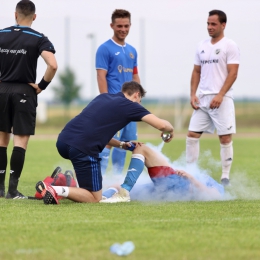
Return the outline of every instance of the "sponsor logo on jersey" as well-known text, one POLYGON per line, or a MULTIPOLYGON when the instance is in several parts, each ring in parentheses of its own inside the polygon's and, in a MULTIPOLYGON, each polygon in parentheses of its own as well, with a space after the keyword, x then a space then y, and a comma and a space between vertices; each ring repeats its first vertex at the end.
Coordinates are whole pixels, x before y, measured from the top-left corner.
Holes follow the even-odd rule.
POLYGON ((202 49, 201 54, 204 54, 206 52, 203 50, 202 49))
POLYGON ((119 55, 120 53, 121 52, 116 52, 115 55, 119 55))
POLYGON ((216 49, 215 53, 218 55, 220 53, 220 49, 216 49))
POLYGON ((20 100, 21 103, 25 103, 27 101, 23 99, 20 100))
POLYGON ((133 73, 133 69, 129 68, 126 68, 121 65, 119 65, 118 68, 119 73, 123 72, 122 71, 127 73, 128 72, 133 73))
POLYGON ((205 64, 218 63, 219 60, 217 59, 213 59, 211 60, 201 60, 201 64, 205 64))
POLYGON ((130 58, 134 59, 134 57, 133 53, 129 53, 130 58))

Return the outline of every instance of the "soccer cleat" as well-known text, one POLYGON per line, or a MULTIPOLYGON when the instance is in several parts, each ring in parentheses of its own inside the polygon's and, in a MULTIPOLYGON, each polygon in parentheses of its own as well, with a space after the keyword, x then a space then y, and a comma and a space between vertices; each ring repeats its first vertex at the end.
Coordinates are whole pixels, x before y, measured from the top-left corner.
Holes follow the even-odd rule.
POLYGON ((222 179, 221 180, 221 184, 224 186, 230 186, 230 182, 228 178, 224 178, 222 179))
POLYGON ((36 190, 43 196, 44 204, 59 204, 58 199, 57 193, 56 192, 51 185, 42 181, 39 181, 36 185, 36 190))
POLYGON ((62 171, 61 167, 57 166, 59 167, 56 167, 51 176, 51 178, 53 178, 59 173, 62 171))
POLYGON ((56 186, 67 186, 67 181, 66 176, 62 173, 58 173, 54 178, 52 183, 51 184, 51 185, 56 186))
POLYGON ((28 199, 28 197, 23 195, 23 194, 16 190, 15 193, 11 193, 8 191, 5 198, 8 199, 28 199))
POLYGON ((113 196, 109 198, 105 198, 105 200, 102 196, 102 199, 98 202, 103 203, 115 203, 126 202, 130 202, 131 199, 130 198, 129 191, 125 190, 127 189, 121 188, 120 188, 119 192, 114 194, 113 196))

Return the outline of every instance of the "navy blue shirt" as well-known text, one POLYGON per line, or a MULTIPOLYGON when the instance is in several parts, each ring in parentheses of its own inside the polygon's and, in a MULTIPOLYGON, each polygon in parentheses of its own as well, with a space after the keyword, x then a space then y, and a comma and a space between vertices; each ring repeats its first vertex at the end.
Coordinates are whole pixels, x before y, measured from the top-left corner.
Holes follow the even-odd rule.
POLYGON ((83 152, 84 153, 97 158, 99 154, 113 137, 115 133, 132 121, 141 121, 142 118, 151 113, 139 104, 131 101, 125 97, 123 93, 120 92, 116 94, 111 94, 105 93, 101 94, 91 101, 87 107, 83 109, 83 111, 69 122, 67 124, 59 135, 58 140, 63 142, 83 152))

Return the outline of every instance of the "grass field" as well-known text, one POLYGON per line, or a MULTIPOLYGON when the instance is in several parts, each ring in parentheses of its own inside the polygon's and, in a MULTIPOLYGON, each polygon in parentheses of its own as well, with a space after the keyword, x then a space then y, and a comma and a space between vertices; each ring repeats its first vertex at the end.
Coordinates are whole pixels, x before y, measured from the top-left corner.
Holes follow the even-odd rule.
MULTIPOLYGON (((79 204, 66 200, 62 200, 60 205, 44 205, 42 201, 22 200, 16 201, 0 199, 0 233, 2 239, 0 249, 0 259, 51 259, 75 260, 82 259, 117 259, 121 257, 109 253, 109 247, 116 242, 133 241, 136 247, 132 254, 128 255, 126 259, 176 259, 180 260, 213 259, 260 259, 260 217, 260 189, 260 165, 259 154, 260 138, 234 138, 234 162, 232 167, 231 176, 233 183, 228 192, 237 197, 231 200, 204 202, 133 202, 122 204, 79 204)), ((26 156, 26 161, 18 190, 27 195, 33 195, 35 191, 35 183, 50 174, 56 166, 60 166, 64 169, 71 169, 70 164, 60 158, 56 151, 54 139, 43 140, 31 139, 26 156)), ((201 154, 200 167, 207 169, 216 180, 220 179, 219 146, 217 138, 209 138, 205 136, 201 141, 201 154)), ((182 162, 185 148, 185 138, 176 138, 169 144, 164 144, 163 151, 172 161, 176 160, 182 162)), ((151 140, 141 140, 158 146, 161 142, 160 138, 151 140)), ((130 152, 126 158, 129 162, 130 152)))

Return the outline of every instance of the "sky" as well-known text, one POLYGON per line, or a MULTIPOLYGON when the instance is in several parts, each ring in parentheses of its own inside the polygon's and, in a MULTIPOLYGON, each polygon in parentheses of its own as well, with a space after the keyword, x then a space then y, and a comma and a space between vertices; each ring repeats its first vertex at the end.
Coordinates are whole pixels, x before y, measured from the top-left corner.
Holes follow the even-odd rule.
MULTIPOLYGON (((113 32, 110 26, 112 12, 116 9, 125 9, 131 12, 132 18, 132 26, 126 41, 137 49, 138 55, 138 67, 142 85, 147 91, 146 98, 177 98, 185 97, 189 98, 191 73, 193 68, 196 46, 200 41, 209 37, 207 31, 207 22, 208 12, 213 9, 219 9, 227 13, 227 25, 225 31, 225 36, 235 41, 239 47, 241 54, 241 62, 237 79, 233 86, 235 98, 260 98, 259 64, 260 56, 260 33, 259 26, 260 0, 138 0, 124 1, 118 0, 35 0, 37 18, 32 25, 33 29, 45 34, 54 45, 59 68, 55 77, 47 89, 39 95, 39 100, 54 100, 53 86, 59 86, 58 74, 63 72, 66 65, 70 66, 76 74, 77 84, 82 86, 80 94, 81 98, 85 99, 94 97, 99 93, 96 81, 95 60, 95 52, 99 45, 112 37, 113 32)), ((14 24, 14 10, 18 1, 10 0, 0 0, 1 11, 0 22, 0 28, 4 28, 14 24)), ((39 82, 44 74, 46 66, 43 60, 39 58, 37 74, 37 82, 39 82)))

